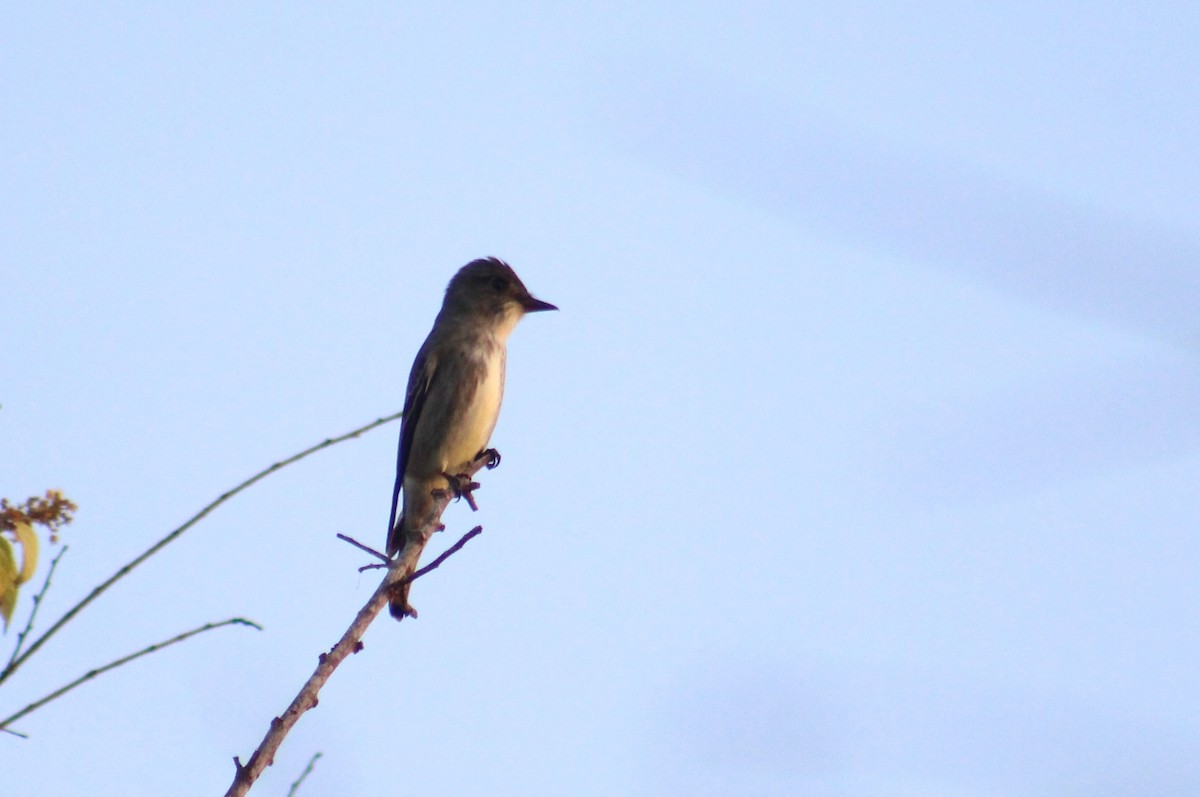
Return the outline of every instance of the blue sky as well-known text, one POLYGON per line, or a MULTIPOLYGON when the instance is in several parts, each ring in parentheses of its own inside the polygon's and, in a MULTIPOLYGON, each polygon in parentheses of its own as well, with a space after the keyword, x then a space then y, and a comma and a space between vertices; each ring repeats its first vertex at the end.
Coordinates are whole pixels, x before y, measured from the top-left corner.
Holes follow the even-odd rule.
MULTIPOLYGON (((224 490, 280 457, 399 409, 409 366, 456 267, 483 254, 509 259, 533 292, 563 309, 525 320, 510 341, 507 402, 493 441, 505 462, 484 476, 479 515, 452 507, 447 539, 479 522, 486 532, 413 592, 417 623, 378 622, 289 739, 255 793, 283 794, 314 751, 324 754, 301 794, 858 795, 1186 795, 1198 791, 1200 491, 1200 213, 1200 13, 1193 4, 607 4, 437 6, 43 5, 1 11, 0 288, 8 309, 0 356, 0 493, 13 499, 59 487, 81 505, 44 614, 49 618, 224 490)), ((0 740, 5 782, 21 794, 217 794, 374 587, 339 531, 382 546, 399 428, 392 426, 309 459, 236 498, 95 604, 0 692, 5 714, 96 665, 206 621, 247 615, 267 630, 221 629, 97 680, 20 723, 30 740, 0 740)))

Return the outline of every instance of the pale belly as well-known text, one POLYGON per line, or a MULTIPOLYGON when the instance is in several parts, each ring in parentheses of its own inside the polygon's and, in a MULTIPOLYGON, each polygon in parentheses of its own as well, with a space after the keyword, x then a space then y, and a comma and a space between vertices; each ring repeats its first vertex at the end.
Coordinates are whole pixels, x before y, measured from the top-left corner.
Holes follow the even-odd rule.
POLYGON ((463 471, 479 452, 486 448, 496 423, 501 405, 504 383, 504 363, 502 354, 492 362, 487 370, 488 376, 478 387, 461 423, 457 424, 446 445, 443 465, 444 471, 453 474, 463 471))

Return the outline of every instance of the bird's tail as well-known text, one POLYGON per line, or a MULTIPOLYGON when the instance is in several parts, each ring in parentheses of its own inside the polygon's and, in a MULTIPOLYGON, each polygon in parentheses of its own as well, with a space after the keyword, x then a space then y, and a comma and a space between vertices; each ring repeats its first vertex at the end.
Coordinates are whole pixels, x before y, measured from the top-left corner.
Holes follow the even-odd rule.
POLYGON ((403 547, 405 541, 404 526, 404 517, 402 514, 395 522, 389 532, 387 539, 386 551, 389 557, 395 557, 396 553, 403 547))

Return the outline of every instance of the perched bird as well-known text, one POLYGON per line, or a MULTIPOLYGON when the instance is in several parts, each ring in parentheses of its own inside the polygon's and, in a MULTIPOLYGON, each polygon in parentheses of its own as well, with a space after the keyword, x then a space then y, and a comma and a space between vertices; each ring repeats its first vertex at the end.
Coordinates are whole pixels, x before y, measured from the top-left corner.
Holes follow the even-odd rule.
MULTIPOLYGON (((494 257, 475 260, 459 270, 449 282, 440 311, 413 364, 408 382, 399 442, 396 480, 393 496, 387 550, 390 557, 400 553, 400 564, 393 569, 393 581, 413 573, 428 537, 427 527, 436 521, 438 491, 449 490, 456 493, 462 488, 457 477, 484 454, 499 414, 505 381, 506 339, 525 313, 559 309, 532 296, 509 265, 494 257), (403 495, 402 512, 397 520, 401 491, 403 495)), ((409 584, 394 592, 389 611, 398 619, 417 614, 407 601, 409 584)))

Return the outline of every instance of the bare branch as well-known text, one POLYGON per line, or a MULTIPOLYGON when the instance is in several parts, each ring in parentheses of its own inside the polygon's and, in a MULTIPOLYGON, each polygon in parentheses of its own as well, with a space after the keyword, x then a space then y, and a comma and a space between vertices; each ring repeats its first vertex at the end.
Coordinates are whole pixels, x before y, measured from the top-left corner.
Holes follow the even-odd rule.
POLYGON ((150 557, 172 542, 223 503, 267 476, 312 454, 336 444, 362 435, 401 417, 402 413, 394 413, 338 437, 328 439, 268 467, 221 495, 184 523, 172 531, 100 584, 61 617, 22 654, 14 659, 0 674, 0 684, 14 673, 19 666, 35 652, 64 625, 72 619, 84 608, 114 584, 150 557))
POLYGON ((359 612, 347 630, 329 652, 320 654, 317 667, 283 714, 272 719, 268 730, 260 744, 244 765, 235 755, 235 778, 225 797, 240 797, 246 794, 265 768, 273 763, 275 754, 285 738, 302 714, 316 706, 319 692, 337 667, 350 655, 362 649, 361 638, 371 623, 387 604, 392 590, 412 581, 435 569, 450 556, 462 548, 465 543, 482 532, 482 527, 476 526, 428 566, 397 580, 392 579, 398 560, 359 612))
POLYGON ((63 695, 89 680, 148 654, 161 650, 204 632, 229 625, 243 625, 263 630, 258 624, 243 618, 232 618, 216 623, 209 623, 178 635, 162 642, 154 644, 88 672, 64 686, 27 706, 4 720, 0 720, 0 730, 5 730, 8 725, 15 721, 63 695))
POLYGON ((382 553, 344 534, 338 533, 337 538, 342 540, 377 558, 382 560, 385 564, 377 565, 373 565, 370 567, 388 567, 386 563, 390 561, 389 557, 382 553))
MULTIPOLYGON (((388 577, 395 585, 395 596, 397 604, 405 607, 403 615, 397 614, 398 619, 404 616, 416 617, 416 611, 407 601, 406 576, 415 572, 422 553, 434 533, 445 527, 440 522, 440 518, 451 498, 467 496, 480 485, 470 481, 482 468, 494 468, 501 458, 493 448, 482 452, 460 473, 447 477, 449 489, 433 489, 433 512, 420 528, 407 530, 401 547, 390 567, 388 577)), ((475 502, 471 499, 472 510, 476 509, 475 502)))
MULTIPOLYGON (((482 526, 476 526, 468 532, 449 548, 440 555, 432 562, 416 571, 410 576, 399 579, 392 586, 397 588, 418 578, 439 567, 444 561, 463 547, 468 541, 482 532, 482 526)), ((371 564, 359 568, 359 573, 370 569, 387 568, 391 565, 371 564)))
POLYGON ((477 525, 461 537, 458 541, 427 565, 414 572, 411 576, 406 577, 395 582, 391 587, 395 588, 421 577, 436 569, 450 557, 459 551, 468 541, 482 533, 483 527, 477 525))
POLYGON ((322 752, 316 752, 311 758, 305 768, 296 781, 293 782, 287 794, 287 797, 295 797, 301 784, 312 771, 317 760, 322 756, 322 752))
MULTIPOLYGON (((31 610, 27 621, 24 627, 17 637, 14 649, 2 673, 6 674, 12 669, 21 651, 25 639, 32 630, 36 615, 43 599, 50 585, 52 577, 60 560, 67 551, 69 546, 64 545, 56 556, 52 560, 41 589, 34 596, 31 610)), ((0 677, 0 683, 4 679, 0 677)))

